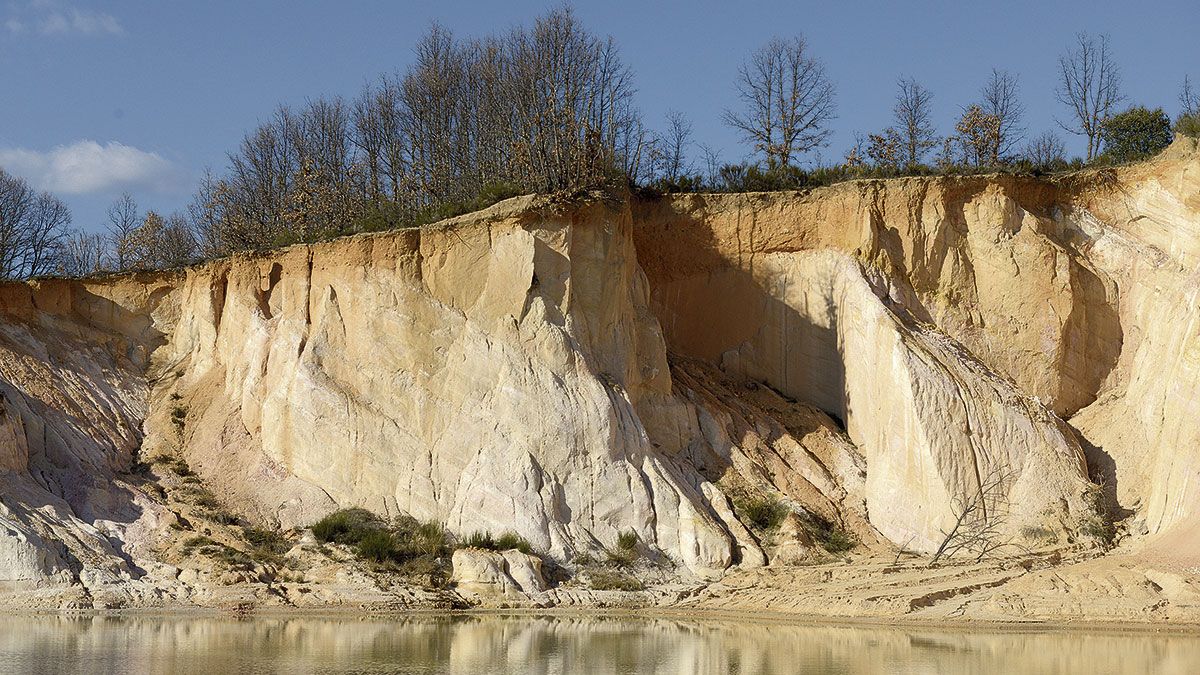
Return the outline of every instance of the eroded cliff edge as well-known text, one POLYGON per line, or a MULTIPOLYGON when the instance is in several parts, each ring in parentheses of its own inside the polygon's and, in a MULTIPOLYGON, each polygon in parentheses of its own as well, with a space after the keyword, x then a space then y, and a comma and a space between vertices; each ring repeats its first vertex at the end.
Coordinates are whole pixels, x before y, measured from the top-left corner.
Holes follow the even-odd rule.
MULTIPOLYGON (((1009 177, 936 178, 854 182, 808 193, 679 196, 631 200, 604 195, 521 198, 426 229, 367 235, 216 261, 184 270, 87 281, 47 280, 0 287, 0 520, 0 590, 25 604, 128 605, 214 602, 216 586, 261 586, 280 603, 300 605, 298 585, 327 586, 310 604, 338 603, 338 587, 379 587, 344 571, 297 580, 199 569, 179 543, 197 519, 147 477, 138 462, 165 456, 183 461, 224 508, 268 528, 304 527, 335 508, 351 506, 442 522, 453 532, 515 530, 569 573, 573 561, 608 550, 629 530, 671 578, 692 588, 784 566, 791 553, 816 546, 793 526, 793 540, 755 532, 735 506, 738 496, 767 494, 809 519, 855 534, 861 555, 935 551, 972 495, 989 494, 1004 541, 1026 550, 1093 551, 1116 519, 1124 553, 1179 574, 1175 601, 1191 592, 1198 437, 1196 263, 1200 248, 1200 161, 1193 142, 1181 141, 1151 163, 1051 181, 1009 177)), ((595 600, 551 590, 548 602, 595 600)), ((752 602, 770 608, 778 600, 764 589, 752 602)))

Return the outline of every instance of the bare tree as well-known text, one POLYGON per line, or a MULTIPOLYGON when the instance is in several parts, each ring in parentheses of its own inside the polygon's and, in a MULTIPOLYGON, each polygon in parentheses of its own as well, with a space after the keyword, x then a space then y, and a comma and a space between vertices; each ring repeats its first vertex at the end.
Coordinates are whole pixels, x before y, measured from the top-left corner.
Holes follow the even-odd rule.
POLYGON ((504 80, 504 96, 510 103, 513 113, 512 166, 517 182, 541 190, 554 190, 584 184, 616 171, 635 176, 644 171, 643 156, 651 139, 632 104, 634 91, 631 71, 621 62, 612 38, 602 39, 588 33, 569 9, 558 9, 537 20, 532 30, 516 29, 504 39, 508 73, 504 80))
POLYGON ((1189 77, 1185 75, 1180 94, 1179 99, 1181 106, 1181 116, 1185 116, 1200 115, 1200 92, 1193 91, 1189 77))
POLYGON ((466 54, 455 42, 449 30, 435 22, 417 45, 415 63, 400 84, 402 106, 402 128, 410 143, 412 173, 420 194, 435 202, 462 198, 463 182, 459 171, 463 164, 463 139, 468 126, 466 116, 471 111, 465 106, 466 54))
POLYGON ((1004 158, 1010 157, 1015 154, 1018 143, 1024 138, 1025 130, 1022 124, 1025 109, 1019 98, 1019 82, 1017 76, 1005 71, 993 69, 990 78, 981 90, 981 108, 984 113, 995 117, 999 121, 998 139, 995 156, 991 158, 992 164, 997 164, 1004 158))
POLYGON ((721 159, 720 152, 708 144, 698 144, 703 159, 704 173, 704 181, 708 186, 713 187, 717 186, 720 181, 720 173, 722 164, 721 159))
POLYGON ((687 156, 688 150, 692 142, 693 126, 686 116, 678 111, 672 110, 667 112, 667 127, 658 139, 658 149, 660 157, 660 166, 659 175, 668 181, 675 182, 682 176, 690 173, 692 169, 687 156))
POLYGON ((353 132, 350 137, 365 173, 363 177, 366 198, 375 201, 400 199, 408 164, 408 147, 404 136, 401 131, 401 101, 399 84, 389 77, 383 77, 376 87, 367 87, 354 103, 352 114, 353 132))
POLYGON ((69 209, 64 203, 49 193, 43 192, 35 196, 25 227, 26 233, 21 267, 27 276, 38 276, 54 272, 58 266, 61 247, 68 234, 67 228, 70 224, 72 219, 69 209))
POLYGON ((1065 148, 1060 138, 1054 133, 1048 131, 1035 138, 1026 145, 1022 154, 1030 162, 1039 167, 1052 167, 1057 164, 1065 163, 1066 159, 1065 148))
POLYGON ((1012 476, 995 466, 981 477, 977 485, 965 494, 953 499, 955 521, 949 530, 942 531, 943 539, 930 562, 931 566, 944 557, 951 557, 961 552, 969 553, 975 556, 976 563, 989 554, 1009 543, 1004 537, 1009 505, 1007 495, 1012 476))
POLYGON ((183 214, 175 213, 165 218, 153 211, 148 211, 141 226, 137 228, 131 236, 133 263, 137 268, 154 269, 177 267, 194 261, 197 250, 197 244, 186 218, 183 214))
POLYGON ((81 277, 99 273, 107 269, 110 254, 108 238, 102 234, 97 234, 75 231, 63 239, 58 265, 58 272, 63 275, 73 277, 81 277))
POLYGON ((196 236, 186 215, 177 212, 169 215, 166 219, 163 229, 158 238, 157 247, 158 266, 167 268, 183 266, 195 262, 199 259, 199 246, 196 236))
POLYGON ((1111 54, 1108 35, 1095 37, 1082 32, 1077 34, 1075 44, 1059 58, 1060 81, 1056 92, 1058 100, 1069 108, 1073 118, 1070 122, 1059 121, 1060 126, 1070 133, 1086 136, 1088 140, 1086 159, 1090 161, 1100 153, 1102 123, 1122 100, 1120 71, 1111 54))
POLYGON ((187 214, 205 256, 324 237, 361 228, 415 222, 466 207, 491 195, 573 188, 623 175, 637 180, 655 168, 646 160, 654 140, 633 104, 632 74, 620 59, 614 41, 590 34, 568 7, 541 16, 531 28, 517 27, 502 35, 462 42, 441 26, 433 25, 416 47, 414 64, 405 72, 367 86, 351 104, 336 98, 318 98, 295 110, 285 107, 243 139, 223 177, 207 177, 187 214))
POLYGON ((835 89, 821 62, 810 55, 805 40, 800 36, 787 40, 776 37, 753 53, 749 61, 740 67, 736 84, 739 99, 744 106, 741 112, 726 110, 723 116, 725 123, 740 131, 756 152, 761 152, 770 166, 790 166, 797 156, 824 145, 831 132, 825 125, 836 116, 835 89))
POLYGON ((113 258, 113 263, 116 270, 123 271, 130 269, 134 261, 132 236, 141 223, 137 205, 132 195, 127 192, 121 195, 107 210, 107 233, 110 238, 113 258))
POLYGON ((61 247, 67 236, 67 227, 71 221, 71 215, 66 205, 49 193, 36 191, 23 179, 9 174, 0 169, 0 279, 14 279, 48 274, 57 270, 61 247))
POLYGON ((844 155, 843 165, 857 172, 864 168, 866 164, 865 157, 866 153, 865 146, 866 140, 860 132, 855 132, 854 137, 854 142, 844 155))
POLYGON ((898 162, 910 166, 920 164, 928 151, 938 144, 933 123, 931 106, 933 97, 932 93, 913 78, 901 78, 898 82, 898 91, 893 111, 896 130, 900 137, 898 162))

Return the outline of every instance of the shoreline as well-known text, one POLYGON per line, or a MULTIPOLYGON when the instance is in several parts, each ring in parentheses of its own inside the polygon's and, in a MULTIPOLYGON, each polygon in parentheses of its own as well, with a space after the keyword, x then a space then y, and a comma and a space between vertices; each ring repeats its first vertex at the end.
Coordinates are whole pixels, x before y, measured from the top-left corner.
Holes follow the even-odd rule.
POLYGON ((633 620, 669 620, 708 623, 731 622, 814 627, 877 628, 905 631, 937 631, 967 633, 1096 633, 1137 635, 1152 634, 1190 636, 1200 637, 1200 623, 1159 623, 1122 620, 1109 621, 1048 619, 1010 620, 970 619, 949 620, 914 617, 829 616, 778 611, 747 611, 701 608, 688 610, 666 607, 629 608, 575 607, 372 610, 359 608, 293 608, 265 607, 240 614, 228 609, 205 607, 180 607, 176 608, 129 608, 106 610, 5 610, 10 617, 77 619, 149 619, 162 621, 223 618, 236 621, 273 620, 326 620, 397 621, 411 619, 461 619, 480 617, 542 619, 559 618, 599 618, 633 620))

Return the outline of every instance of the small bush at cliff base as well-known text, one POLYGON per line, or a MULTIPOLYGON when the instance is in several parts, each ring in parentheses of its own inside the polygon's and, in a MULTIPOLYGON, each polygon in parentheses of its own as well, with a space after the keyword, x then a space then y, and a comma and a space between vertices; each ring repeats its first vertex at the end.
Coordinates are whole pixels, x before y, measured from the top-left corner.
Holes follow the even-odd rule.
POLYGON ((357 543, 356 550, 360 558, 377 563, 393 561, 400 558, 395 539, 391 533, 381 530, 366 532, 357 543))
MULTIPOLYGON (((449 578, 449 554, 453 548, 443 525, 435 521, 421 522, 407 515, 400 516, 390 523, 363 508, 353 508, 335 512, 313 525, 312 530, 318 541, 340 544, 352 547, 356 556, 377 572, 392 572, 408 577, 419 577, 431 586, 443 587, 449 578)), ((248 539, 261 533, 248 533, 248 539)))
POLYGON ((435 521, 430 521, 422 523, 409 516, 404 516, 398 519, 395 527, 397 538, 410 557, 423 555, 430 556, 439 556, 450 552, 451 547, 448 535, 443 525, 435 521))
POLYGON ((746 498, 733 500, 734 509, 747 525, 758 532, 768 532, 778 527, 790 510, 783 502, 772 496, 753 496, 746 498))
POLYGON ((800 515, 804 528, 813 538, 819 544, 828 552, 835 554, 850 551, 859 545, 860 541, 855 535, 845 530, 827 518, 815 513, 805 512, 800 515))
POLYGON ((256 561, 275 564, 283 564, 285 561, 283 557, 291 548, 291 542, 278 532, 243 525, 243 537, 251 547, 250 554, 256 561))
POLYGON ((533 547, 529 542, 515 533, 511 532, 504 532, 496 541, 496 547, 498 551, 516 550, 528 555, 533 555, 533 547))
POLYGON ((631 551, 636 550, 639 540, 637 533, 633 530, 629 530, 618 535, 617 544, 618 548, 622 550, 631 551))
POLYGON ((490 532, 475 532, 461 541, 461 547, 498 551, 516 550, 529 555, 535 554, 532 546, 527 540, 513 532, 507 531, 497 537, 493 537, 490 532))
POLYGON ((1083 520, 1080 524, 1080 532, 1085 535, 1095 539, 1105 546, 1111 545, 1116 533, 1115 527, 1106 519, 1098 515, 1094 515, 1083 520))
POLYGON ((840 553, 852 550, 859 544, 857 537, 843 530, 837 528, 833 528, 820 533, 823 536, 818 536, 818 541, 827 552, 834 553, 840 553))
POLYGON ((320 541, 326 543, 337 543, 347 545, 356 545, 367 535, 385 528, 381 520, 369 511, 359 508, 352 508, 337 511, 323 518, 312 526, 313 535, 320 541))
POLYGON ((616 550, 608 552, 608 561, 613 564, 623 567, 632 565, 639 557, 638 546, 639 538, 635 531, 629 530, 618 535, 616 550))
POLYGON ((631 592, 644 590, 645 584, 628 574, 620 571, 606 570, 595 570, 589 574, 589 583, 592 589, 604 591, 615 590, 631 592))
POLYGON ((490 532, 474 532, 463 539, 460 543, 463 548, 475 548, 487 550, 495 550, 496 546, 495 541, 490 532))

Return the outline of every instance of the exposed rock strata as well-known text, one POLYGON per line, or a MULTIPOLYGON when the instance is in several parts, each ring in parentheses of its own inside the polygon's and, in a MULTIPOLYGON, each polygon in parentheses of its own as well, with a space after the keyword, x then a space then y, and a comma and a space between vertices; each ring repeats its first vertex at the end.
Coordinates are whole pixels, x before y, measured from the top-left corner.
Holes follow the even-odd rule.
MULTIPOLYGON (((0 592, 86 605, 231 599, 202 589, 217 577, 174 566, 184 514, 167 506, 135 461, 167 456, 187 462, 225 508, 269 527, 305 526, 334 508, 352 506, 444 522, 453 533, 513 530, 559 561, 612 548, 625 531, 691 581, 805 556, 813 543, 793 517, 781 551, 753 532, 730 498, 770 494, 800 513, 854 533, 869 548, 933 551, 966 502, 994 481, 1006 539, 1084 541, 1095 537, 1099 506, 1120 518, 1144 555, 1185 562, 1197 556, 1200 341, 1196 271, 1200 255, 1200 161, 1193 143, 1182 141, 1152 163, 1052 182, 1008 177, 863 181, 802 194, 684 195, 649 201, 519 199, 426 229, 367 235, 220 260, 183 270, 88 281, 44 281, 0 286, 0 592)), ((290 587, 275 594, 303 607, 336 599, 290 587)), ((327 588, 361 588, 363 583, 331 570, 327 588)), ((508 593, 502 575, 479 573, 508 593)), ((539 588, 540 597, 570 596, 539 588)))

